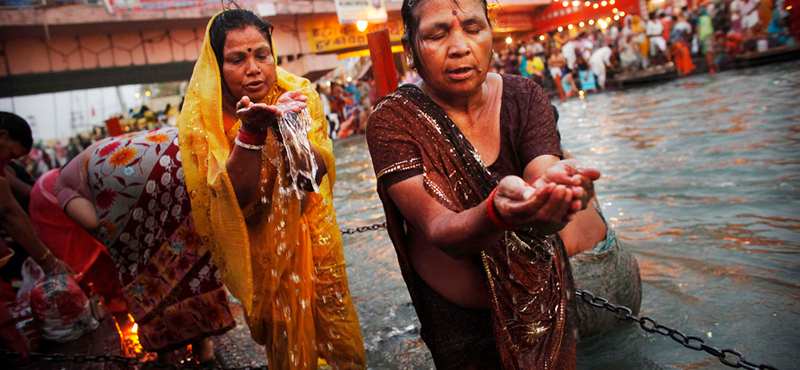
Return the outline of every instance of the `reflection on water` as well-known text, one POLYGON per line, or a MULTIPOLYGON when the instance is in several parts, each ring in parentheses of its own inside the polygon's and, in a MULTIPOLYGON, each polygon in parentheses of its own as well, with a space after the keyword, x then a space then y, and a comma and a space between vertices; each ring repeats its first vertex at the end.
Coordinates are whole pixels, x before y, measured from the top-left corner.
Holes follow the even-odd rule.
MULTIPOLYGON (((796 353, 800 343, 800 188, 800 62, 688 78, 651 87, 588 96, 584 99, 557 103, 564 146, 585 162, 604 172, 596 187, 605 212, 618 234, 639 260, 644 288, 641 314, 655 318, 658 322, 707 339, 712 346, 737 349, 755 363, 767 363, 782 369, 800 369, 796 353)), ((419 325, 401 276, 392 245, 385 230, 343 236, 350 285, 361 320, 370 369, 433 369, 430 355, 419 338, 419 325)), ((727 366, 704 353, 688 350, 666 337, 645 332, 632 325, 579 344, 579 369, 723 369, 727 366)), ((338 180, 335 191, 335 204, 341 229, 384 221, 366 144, 362 136, 335 142, 338 180)))

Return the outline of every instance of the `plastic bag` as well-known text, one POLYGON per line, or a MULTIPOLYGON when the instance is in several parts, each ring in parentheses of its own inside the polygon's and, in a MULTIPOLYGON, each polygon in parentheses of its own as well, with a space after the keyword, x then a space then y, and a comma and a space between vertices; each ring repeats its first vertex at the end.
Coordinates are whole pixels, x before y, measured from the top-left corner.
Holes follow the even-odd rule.
MULTIPOLYGON (((87 333, 96 329, 100 325, 92 316, 89 301, 79 285, 69 276, 63 272, 45 274, 43 279, 37 282, 30 292, 30 303, 34 317, 41 327, 44 338, 58 342, 67 342, 78 338, 87 333)), ((24 264, 34 263, 30 258, 24 264)), ((22 273, 26 270, 24 265, 22 273)))
POLYGON ((21 273, 23 280, 22 284, 17 293, 17 300, 24 296, 27 301, 27 294, 36 287, 36 285, 40 284, 45 275, 41 267, 29 257, 23 262, 21 273))

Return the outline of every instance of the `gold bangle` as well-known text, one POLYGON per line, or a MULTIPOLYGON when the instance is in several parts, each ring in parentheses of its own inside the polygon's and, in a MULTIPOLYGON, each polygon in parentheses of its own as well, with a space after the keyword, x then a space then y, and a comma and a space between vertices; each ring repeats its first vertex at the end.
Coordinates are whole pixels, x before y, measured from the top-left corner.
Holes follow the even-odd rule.
POLYGON ((48 258, 51 254, 51 250, 49 249, 47 249, 47 250, 41 257, 37 259, 37 262, 42 262, 48 258))

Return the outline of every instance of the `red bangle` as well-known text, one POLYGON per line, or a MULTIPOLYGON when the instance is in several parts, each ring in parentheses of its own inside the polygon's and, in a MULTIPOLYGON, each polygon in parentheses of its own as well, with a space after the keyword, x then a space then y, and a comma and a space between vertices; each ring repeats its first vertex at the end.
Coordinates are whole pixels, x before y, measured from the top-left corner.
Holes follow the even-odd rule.
POLYGON ((242 131, 244 130, 239 129, 237 134, 236 139, 240 142, 247 145, 259 146, 265 144, 267 136, 267 131, 260 133, 249 133, 242 131))
POLYGON ((488 198, 487 203, 487 207, 488 215, 493 224, 499 228, 503 230, 512 231, 516 230, 516 228, 504 222, 499 216, 495 210, 494 203, 493 204, 494 197, 497 191, 496 187, 492 192, 488 198))

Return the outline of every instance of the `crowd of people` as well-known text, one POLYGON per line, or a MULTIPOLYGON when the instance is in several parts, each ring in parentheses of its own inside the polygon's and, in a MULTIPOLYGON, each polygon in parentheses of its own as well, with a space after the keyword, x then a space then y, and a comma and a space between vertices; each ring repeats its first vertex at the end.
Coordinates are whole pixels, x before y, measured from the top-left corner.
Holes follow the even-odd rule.
MULTIPOLYGON (((43 174, 51 170, 63 167, 81 152, 94 143, 111 136, 106 126, 96 126, 89 130, 78 133, 65 139, 61 138, 48 143, 41 141, 34 142, 30 151, 24 156, 7 164, 10 168, 14 170, 16 175, 32 184, 43 174)), ((135 132, 176 125, 176 121, 180 111, 177 107, 167 104, 163 110, 155 111, 143 105, 137 113, 132 109, 125 115, 120 115, 109 119, 115 121, 123 133, 135 132)))
POLYGON ((405 55, 413 72, 396 91, 379 98, 369 76, 347 85, 337 82, 317 86, 276 66, 270 24, 247 10, 223 10, 211 20, 176 127, 156 127, 103 139, 71 150, 64 167, 43 174, 30 190, 6 165, 29 152, 34 144, 25 120, 6 112, 0 118, 0 225, 6 237, 47 271, 86 279, 116 270, 118 286, 101 293, 118 298, 139 324, 143 346, 169 363, 171 350, 191 344, 200 362, 214 358, 209 338, 233 328, 228 291, 241 302, 252 337, 264 346, 271 367, 304 370, 325 362, 335 369, 365 369, 366 357, 357 316, 349 290, 342 245, 332 200, 335 169, 331 138, 365 131, 389 234, 421 326, 421 334, 438 369, 575 369, 577 339, 613 328, 614 316, 599 317, 576 306, 575 289, 587 288, 637 312, 642 297, 637 261, 627 252, 604 219, 593 188, 601 174, 563 151, 557 113, 542 85, 559 80, 566 91, 605 89, 607 72, 655 68, 673 63, 681 75, 692 72, 693 56, 704 55, 713 74, 729 56, 795 43, 782 3, 765 0, 716 1, 694 10, 668 8, 651 12, 646 20, 630 14, 605 27, 576 33, 562 32, 513 44, 496 56, 486 0, 405 0, 402 7, 405 55), (299 116, 310 128, 292 133, 296 146, 288 146, 281 118, 299 116))
POLYGON ((560 79, 564 91, 568 95, 605 88, 609 73, 662 68, 667 65, 673 65, 680 75, 686 75, 696 69, 692 58, 702 56, 712 75, 736 55, 766 50, 773 47, 795 45, 799 25, 791 24, 789 14, 781 0, 718 0, 707 2, 694 9, 668 7, 651 11, 645 19, 637 15, 627 14, 615 21, 567 29, 511 43, 499 53, 494 54, 492 66, 497 73, 520 75, 533 79, 542 85, 551 87, 560 79))
POLYGON ((355 133, 364 133, 367 119, 372 110, 372 102, 376 101, 377 95, 374 80, 370 74, 359 79, 354 83, 344 83, 340 81, 331 81, 326 84, 319 84, 316 90, 321 99, 325 115, 329 123, 329 134, 332 139, 343 138, 355 133))
MULTIPOLYGON (((285 369, 310 369, 324 362, 337 369, 365 369, 366 359, 358 320, 349 291, 341 240, 333 209, 332 192, 335 176, 331 142, 321 104, 310 83, 275 66, 271 25, 249 10, 224 10, 211 19, 177 126, 155 127, 96 140, 73 157, 65 166, 43 173, 33 185, 22 182, 5 166, 26 155, 34 147, 30 127, 22 117, 4 111, 0 117, 0 261, 4 275, 2 310, 9 306, 10 279, 21 270, 12 260, 26 257, 43 268, 48 279, 98 280, 117 287, 100 292, 109 301, 120 297, 125 311, 136 321, 143 350, 157 352, 159 361, 176 364, 175 350, 191 345, 195 361, 213 361, 212 336, 222 335, 236 325, 230 307, 228 291, 240 301, 253 339, 264 346, 270 367, 285 369), (307 142, 305 154, 285 149, 284 130, 278 129, 280 116, 307 116, 308 130, 299 130, 294 140, 307 142), (290 180, 289 171, 297 170, 302 174, 290 180)), ((0 330, 0 334, 16 330, 13 324, 0 330)), ((0 342, 8 349, 7 335, 0 335, 0 342)), ((39 289, 53 289, 39 280, 39 289)))

